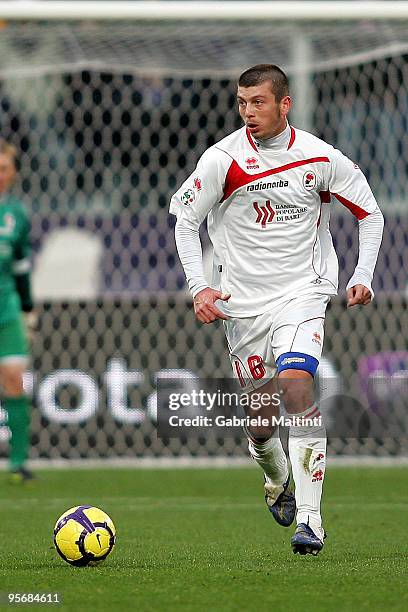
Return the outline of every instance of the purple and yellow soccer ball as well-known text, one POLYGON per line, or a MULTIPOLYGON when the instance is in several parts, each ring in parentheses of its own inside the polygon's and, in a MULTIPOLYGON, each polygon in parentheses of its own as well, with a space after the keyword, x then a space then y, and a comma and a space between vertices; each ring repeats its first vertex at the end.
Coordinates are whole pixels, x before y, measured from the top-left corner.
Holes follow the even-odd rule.
POLYGON ((96 565, 103 561, 111 552, 116 542, 116 530, 111 518, 103 511, 93 506, 83 505, 71 508, 59 517, 54 528, 54 543, 57 551, 63 560, 74 566, 96 565))

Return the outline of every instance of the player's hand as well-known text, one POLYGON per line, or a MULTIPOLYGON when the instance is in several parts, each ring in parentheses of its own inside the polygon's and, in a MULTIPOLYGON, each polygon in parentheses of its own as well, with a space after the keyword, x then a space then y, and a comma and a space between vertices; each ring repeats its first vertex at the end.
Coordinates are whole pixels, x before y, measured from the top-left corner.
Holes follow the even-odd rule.
POLYGON ((38 315, 36 311, 32 310, 33 311, 23 313, 24 317, 24 321, 26 332, 27 338, 30 344, 32 344, 36 332, 38 327, 38 315))
POLYGON ((372 295, 369 289, 363 285, 357 284, 347 290, 347 309, 357 304, 366 305, 370 303, 372 299, 372 295))
POLYGON ((203 323, 212 323, 217 319, 228 320, 229 317, 224 314, 215 306, 214 302, 217 300, 228 301, 231 296, 230 294, 224 294, 217 290, 207 287, 209 288, 204 289, 197 294, 194 299, 194 308, 195 314, 198 320, 203 323))

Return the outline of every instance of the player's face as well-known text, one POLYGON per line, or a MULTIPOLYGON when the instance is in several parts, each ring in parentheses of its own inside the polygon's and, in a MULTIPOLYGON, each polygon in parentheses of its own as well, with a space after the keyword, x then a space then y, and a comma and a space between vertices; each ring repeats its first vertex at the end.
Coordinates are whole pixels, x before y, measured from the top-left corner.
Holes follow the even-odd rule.
POLYGON ((266 139, 275 136, 284 130, 286 125, 286 118, 291 106, 291 100, 289 96, 286 96, 278 103, 272 90, 272 84, 270 80, 263 83, 252 87, 238 87, 237 97, 240 116, 243 120, 252 136, 258 139, 266 139))
POLYGON ((15 179, 16 173, 16 169, 15 164, 13 159, 10 155, 4 154, 0 154, 0 194, 6 193, 9 190, 15 179))

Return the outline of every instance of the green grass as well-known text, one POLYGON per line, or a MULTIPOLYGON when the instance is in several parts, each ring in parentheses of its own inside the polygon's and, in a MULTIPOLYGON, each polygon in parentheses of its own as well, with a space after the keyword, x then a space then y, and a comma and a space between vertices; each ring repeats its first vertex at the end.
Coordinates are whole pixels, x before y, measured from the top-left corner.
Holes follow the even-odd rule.
POLYGON ((64 604, 57 609, 79 611, 85 610, 226 612, 264 610, 294 612, 408 610, 407 570, 408 566, 407 521, 408 499, 408 470, 404 468, 330 469, 326 478, 324 502, 325 525, 329 535, 323 552, 317 558, 294 556, 289 548, 292 530, 277 526, 264 506, 260 471, 255 469, 205 470, 100 470, 42 471, 35 485, 17 488, 7 484, 5 474, 1 474, 2 502, 0 568, 0 592, 60 592, 64 604), (56 518, 69 507, 87 502, 100 507, 113 517, 118 533, 116 549, 101 567, 74 568, 63 562, 52 547, 52 531, 56 518))

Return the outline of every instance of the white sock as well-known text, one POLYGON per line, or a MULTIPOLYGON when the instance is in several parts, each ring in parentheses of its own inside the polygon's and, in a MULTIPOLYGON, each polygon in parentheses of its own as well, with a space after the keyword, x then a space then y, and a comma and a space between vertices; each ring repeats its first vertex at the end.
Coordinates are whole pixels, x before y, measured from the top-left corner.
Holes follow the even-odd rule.
POLYGON ((277 496, 283 490, 282 486, 288 478, 288 464, 286 455, 284 451, 280 440, 278 436, 274 436, 265 442, 256 442, 249 438, 248 441, 248 446, 250 454, 257 462, 263 470, 266 477, 267 483, 277 488, 277 496))
MULTIPOLYGON (((326 430, 323 423, 321 425, 303 426, 291 426, 289 432, 289 453, 295 485, 295 492, 297 511, 296 520, 297 524, 302 523, 308 524, 317 536, 323 540, 324 534, 322 523, 320 508, 326 460, 326 430)), ((305 411, 296 415, 290 414, 289 417, 315 418, 321 416, 316 404, 305 411)))

